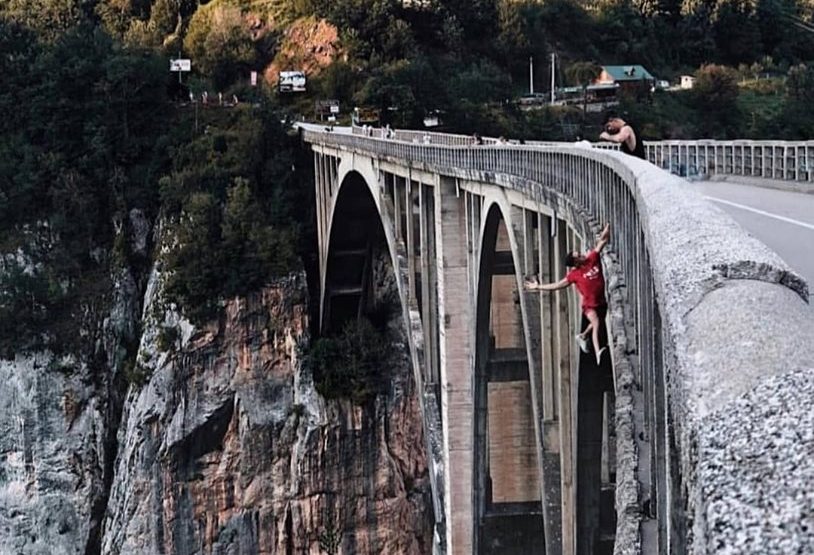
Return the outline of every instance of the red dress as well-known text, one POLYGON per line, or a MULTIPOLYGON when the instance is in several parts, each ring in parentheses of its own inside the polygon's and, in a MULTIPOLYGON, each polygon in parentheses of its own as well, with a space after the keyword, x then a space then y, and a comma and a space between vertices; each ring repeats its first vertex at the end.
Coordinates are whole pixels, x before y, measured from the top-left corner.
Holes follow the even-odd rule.
POLYGON ((605 293, 605 284, 599 255, 595 250, 591 250, 586 256, 585 261, 582 265, 573 269, 567 273, 566 280, 575 285, 582 298, 582 310, 584 312, 590 309, 596 310, 598 308, 606 306, 605 293))

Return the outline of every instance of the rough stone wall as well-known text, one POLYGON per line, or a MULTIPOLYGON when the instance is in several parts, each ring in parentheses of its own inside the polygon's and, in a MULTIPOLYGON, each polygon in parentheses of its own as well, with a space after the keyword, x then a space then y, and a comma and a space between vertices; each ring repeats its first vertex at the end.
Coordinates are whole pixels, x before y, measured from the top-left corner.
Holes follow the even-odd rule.
MULTIPOLYGON (((42 350, 0 360, 0 555, 217 554, 324 553, 319 541, 336 539, 336 553, 428 553, 431 549, 432 515, 419 408, 400 319, 388 323, 395 357, 388 369, 387 390, 364 408, 338 401, 327 402, 318 395, 299 353, 308 344, 305 276, 290 277, 247 299, 234 299, 225 305, 219 320, 207 328, 195 329, 161 298, 162 276, 157 265, 146 284, 128 270, 119 270, 106 297, 76 322, 78 352, 58 355, 42 350), (139 381, 145 375, 146 383, 126 389, 127 381, 139 381)), ((116 230, 127 235, 129 256, 147 268, 152 225, 136 210, 116 230)), ((392 271, 381 261, 376 290, 382 299, 391 299, 392 271)))
MULTIPOLYGON (((357 407, 345 402, 325 400, 317 394, 299 352, 307 340, 304 277, 299 276, 279 281, 255 296, 228 301, 220 321, 202 330, 193 330, 168 312, 154 319, 154 327, 174 323, 181 328, 179 343, 172 353, 160 353, 148 329, 141 347, 140 362, 151 366, 152 376, 143 389, 129 392, 120 437, 121 447, 105 524, 103 553, 242 554, 322 553, 319 540, 335 536, 340 554, 427 553, 430 549, 432 519, 419 410, 403 339, 393 339, 397 354, 387 392, 368 406, 357 407)), ((153 303, 160 303, 160 286, 153 286, 153 303)), ((391 325, 391 333, 402 327, 391 325)))

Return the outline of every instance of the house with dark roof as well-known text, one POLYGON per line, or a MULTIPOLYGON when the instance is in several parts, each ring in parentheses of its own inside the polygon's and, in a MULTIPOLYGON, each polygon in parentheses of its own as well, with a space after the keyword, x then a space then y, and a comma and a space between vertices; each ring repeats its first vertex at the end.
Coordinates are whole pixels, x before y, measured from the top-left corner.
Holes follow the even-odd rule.
POLYGON ((594 82, 597 85, 618 85, 620 90, 635 92, 647 90, 654 86, 656 79, 647 69, 640 65, 614 65, 612 66, 602 66, 602 71, 594 82))

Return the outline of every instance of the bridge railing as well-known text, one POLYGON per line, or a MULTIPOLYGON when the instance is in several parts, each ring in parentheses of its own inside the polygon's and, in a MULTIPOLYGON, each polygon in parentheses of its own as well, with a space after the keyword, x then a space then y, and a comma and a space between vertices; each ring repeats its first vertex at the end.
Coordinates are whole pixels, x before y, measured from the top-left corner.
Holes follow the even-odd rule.
MULTIPOLYGON (((353 125, 352 130, 353 135, 394 140, 403 142, 421 144, 429 144, 449 146, 466 146, 474 143, 474 138, 463 135, 450 134, 428 131, 407 130, 399 129, 390 129, 390 136, 388 137, 386 128, 376 127, 366 127, 353 125)), ((497 142, 495 139, 484 139, 484 143, 490 143, 497 142)))
POLYGON ((714 140, 675 140, 645 142, 648 160, 657 166, 677 175, 688 177, 706 177, 719 175, 756 177, 770 179, 805 182, 814 182, 814 141, 786 141, 752 140, 720 141, 714 140))
MULTIPOLYGON (((622 161, 619 154, 585 147, 518 145, 447 146, 438 142, 453 141, 442 134, 435 134, 429 143, 406 141, 424 132, 402 132, 396 135, 400 140, 386 140, 361 134, 333 134, 315 130, 303 129, 305 142, 328 144, 377 157, 418 165, 423 164, 444 174, 464 176, 505 175, 516 178, 506 185, 543 204, 549 201, 547 197, 553 191, 563 199, 571 199, 581 212, 585 222, 615 222, 614 243, 622 276, 612 294, 612 303, 620 306, 624 283, 635 294, 630 296, 630 325, 623 324, 619 307, 616 312, 614 334, 618 352, 616 357, 617 407, 616 422, 619 453, 635 453, 632 391, 634 383, 657 384, 655 346, 662 341, 652 323, 660 321, 647 250, 633 192, 634 174, 622 161), (647 354, 634 361, 625 362, 629 345, 638 345, 640 353, 647 354)), ((627 545, 637 542, 640 515, 638 479, 635 470, 639 464, 629 456, 617 467, 618 516, 617 541, 627 545)), ((645 419, 646 430, 641 430, 645 437, 657 431, 648 431, 655 421, 656 399, 651 387, 646 387, 644 404, 652 408, 645 419)), ((589 238, 597 231, 591 227, 582 228, 582 235, 589 238)), ((646 482, 643 486, 655 493, 655 483, 646 482)), ((665 458, 653 455, 653 464, 665 458)))
MULTIPOLYGON (((808 348, 802 361, 799 348, 766 350, 760 340, 732 345, 732 337, 755 337, 754 324, 783 331, 780 340, 802 346, 814 333, 814 327, 799 297, 808 298, 807 285, 784 262, 717 209, 681 185, 683 181, 646 162, 614 151, 570 146, 503 145, 463 146, 396 141, 303 128, 304 140, 461 178, 494 183, 518 191, 541 204, 572 208, 571 221, 587 240, 603 222, 613 222, 612 254, 604 261, 613 265, 608 285, 616 394, 617 464, 616 503, 617 514, 616 553, 642 553, 639 525, 643 514, 655 515, 657 535, 680 547, 696 538, 690 552, 707 553, 712 545, 725 545, 732 534, 752 534, 748 523, 713 510, 718 498, 743 499, 743 491, 782 491, 792 500, 801 494, 779 479, 767 487, 763 473, 745 473, 738 455, 725 457, 734 435, 758 433, 759 426, 743 420, 740 396, 765 379, 814 362, 808 348), (709 484, 716 484, 716 498, 709 497, 709 484), (693 522, 692 534, 686 528, 685 517, 693 522), (738 481, 725 479, 738 472, 738 481)), ((764 499, 743 501, 759 522, 771 520, 764 499)), ((805 448, 791 440, 776 457, 798 460, 805 448)), ((711 149, 709 160, 735 156, 733 151, 711 149)), ((783 552, 763 549, 759 539, 752 552, 783 552)), ((742 441, 759 441, 759 437, 738 438, 742 441)), ((756 394, 757 406, 767 401, 756 394)), ((814 532, 807 534, 814 547, 814 532)))
MULTIPOLYGON (((814 183, 814 141, 735 140, 731 141, 707 140, 691 140, 645 141, 645 148, 648 161, 669 172, 684 177, 708 177, 718 175, 743 176, 814 183)), ((428 131, 406 130, 391 130, 390 139, 406 143, 451 146, 524 146, 563 147, 580 145, 576 143, 547 141, 503 142, 493 137, 481 137, 482 145, 475 145, 474 137, 428 131)), ((366 128, 355 126, 351 129, 354 135, 375 138, 386 138, 384 128, 366 128)), ((592 142, 591 146, 598 149, 619 150, 619 144, 607 142, 592 142)))

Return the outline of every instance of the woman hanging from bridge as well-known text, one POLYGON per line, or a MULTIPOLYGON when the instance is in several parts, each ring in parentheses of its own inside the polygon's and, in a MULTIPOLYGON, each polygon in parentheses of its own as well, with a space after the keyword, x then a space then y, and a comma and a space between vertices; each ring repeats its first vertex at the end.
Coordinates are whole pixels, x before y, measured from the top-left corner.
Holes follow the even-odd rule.
POLYGON ((607 309, 607 305, 605 297, 605 283, 599 254, 609 241, 610 235, 610 227, 607 223, 597 238, 597 242, 593 249, 584 254, 574 251, 567 254, 565 260, 566 267, 571 269, 564 278, 557 282, 546 284, 540 284, 536 275, 526 279, 523 287, 528 291, 553 291, 565 288, 574 283, 582 299, 582 310, 590 324, 584 330, 576 336, 580 349, 585 353, 589 352, 587 338, 588 334, 592 333, 592 339, 597 365, 601 364, 601 357, 608 346, 600 348, 599 332, 601 321, 605 316, 607 309))

